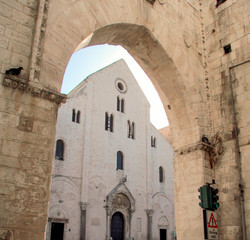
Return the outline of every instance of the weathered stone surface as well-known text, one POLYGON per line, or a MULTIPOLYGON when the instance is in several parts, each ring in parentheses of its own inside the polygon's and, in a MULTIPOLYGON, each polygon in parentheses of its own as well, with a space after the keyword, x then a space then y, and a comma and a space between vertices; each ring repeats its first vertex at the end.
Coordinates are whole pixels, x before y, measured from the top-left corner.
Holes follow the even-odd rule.
MULTIPOLYGON (((227 0, 216 8, 214 0, 202 1, 157 1, 152 5, 145 0, 104 1, 92 0, 70 2, 63 0, 43 0, 39 2, 35 0, 0 0, 0 29, 0 80, 2 84, 4 71, 12 67, 24 67, 23 77, 45 88, 59 90, 68 60, 76 48, 101 43, 119 44, 125 47, 141 65, 151 79, 158 91, 167 112, 173 135, 173 145, 177 151, 199 142, 202 135, 212 136, 218 131, 223 137, 225 152, 216 164, 214 169, 210 171, 205 155, 195 155, 191 153, 181 156, 177 156, 175 164, 177 234, 179 239, 199 239, 203 232, 200 218, 190 220, 193 226, 200 226, 195 230, 189 230, 189 218, 183 211, 179 199, 183 196, 193 198, 199 186, 215 177, 222 198, 218 216, 219 234, 220 240, 234 240, 241 237, 241 213, 239 209, 231 215, 231 223, 226 216, 228 200, 234 207, 241 192, 237 187, 242 184, 244 191, 246 217, 250 212, 249 183, 249 98, 249 2, 244 0, 227 0), (230 43, 232 52, 225 54, 223 47, 230 43), (92 37, 79 46, 80 42, 93 33, 92 37), (188 169, 195 179, 188 179, 188 169), (196 169, 197 175, 192 168, 196 169)), ((54 139, 57 106, 44 100, 35 98, 17 90, 8 89, 0 84, 0 147, 2 175, 1 184, 9 184, 16 189, 20 187, 19 183, 30 185, 42 184, 43 175, 37 179, 32 174, 32 168, 27 176, 22 168, 17 172, 22 157, 35 160, 48 166, 47 172, 50 176, 53 153, 53 144, 48 147, 44 145, 38 146, 43 140, 51 143, 54 139), (17 130, 19 116, 34 117, 33 132, 17 130), (37 141, 33 146, 29 141, 37 141), (24 179, 32 181, 23 183, 24 179), (36 140, 35 134, 40 135, 36 140)), ((18 221, 9 228, 5 228, 2 224, 8 220, 7 213, 1 210, 0 235, 3 239, 43 239, 46 219, 42 217, 33 227, 38 230, 21 230, 27 228, 23 221, 18 221)), ((249 218, 245 217, 247 234, 250 235, 249 218)), ((46 179, 43 186, 48 191, 49 185, 46 179)), ((198 203, 187 207, 199 209, 198 203)), ((3 191, 9 196, 8 188, 4 187, 3 191)), ((1 207, 6 205, 0 202, 1 207)), ((34 204, 39 201, 34 199, 34 204)), ((23 214, 22 219, 27 217, 23 214)))

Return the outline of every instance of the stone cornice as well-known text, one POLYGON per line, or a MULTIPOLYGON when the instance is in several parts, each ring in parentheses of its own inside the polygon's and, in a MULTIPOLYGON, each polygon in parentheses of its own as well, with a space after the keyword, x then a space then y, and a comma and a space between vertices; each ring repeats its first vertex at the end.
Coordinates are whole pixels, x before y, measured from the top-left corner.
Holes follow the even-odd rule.
POLYGON ((67 102, 66 101, 67 96, 64 94, 59 93, 55 91, 48 89, 41 89, 38 87, 31 86, 29 83, 17 77, 10 75, 5 75, 3 79, 2 85, 16 90, 17 89, 20 91, 24 92, 31 95, 35 97, 39 97, 58 104, 63 103, 67 102))
POLYGON ((182 149, 177 149, 175 152, 180 155, 190 153, 195 151, 200 150, 204 151, 209 152, 211 151, 212 147, 211 145, 203 142, 200 142, 186 147, 180 148, 182 149))

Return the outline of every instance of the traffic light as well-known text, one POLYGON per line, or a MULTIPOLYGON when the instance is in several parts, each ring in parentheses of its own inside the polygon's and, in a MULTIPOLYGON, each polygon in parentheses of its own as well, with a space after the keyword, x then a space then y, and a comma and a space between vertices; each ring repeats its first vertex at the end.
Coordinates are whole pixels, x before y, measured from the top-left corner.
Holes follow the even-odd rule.
POLYGON ((210 208, 209 207, 209 197, 208 193, 209 189, 209 186, 205 185, 203 185, 203 186, 198 189, 198 190, 200 193, 201 194, 197 197, 201 200, 199 204, 201 208, 206 209, 210 208))
POLYGON ((219 207, 219 202, 218 204, 219 196, 217 195, 218 193, 218 189, 215 189, 211 187, 211 210, 217 210, 219 207))

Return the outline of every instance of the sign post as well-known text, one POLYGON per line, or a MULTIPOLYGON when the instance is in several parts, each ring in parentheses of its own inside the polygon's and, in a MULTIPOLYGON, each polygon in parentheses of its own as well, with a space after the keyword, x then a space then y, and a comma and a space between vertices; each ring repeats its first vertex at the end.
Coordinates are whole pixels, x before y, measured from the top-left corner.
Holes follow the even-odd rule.
POLYGON ((218 240, 218 232, 217 217, 217 213, 213 211, 208 211, 207 209, 206 214, 206 225, 203 227, 205 227, 207 231, 206 230, 207 234, 207 240, 218 240))

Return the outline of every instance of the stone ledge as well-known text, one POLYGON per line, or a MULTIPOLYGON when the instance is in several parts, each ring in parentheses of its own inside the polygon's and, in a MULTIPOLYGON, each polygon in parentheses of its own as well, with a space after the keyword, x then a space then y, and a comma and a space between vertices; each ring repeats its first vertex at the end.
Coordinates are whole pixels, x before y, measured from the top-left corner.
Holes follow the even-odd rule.
POLYGON ((180 155, 185 154, 199 150, 203 150, 204 151, 209 152, 211 151, 213 147, 209 144, 202 142, 200 142, 195 144, 179 149, 178 148, 175 152, 180 155))
POLYGON ((41 89, 37 87, 32 86, 26 81, 15 76, 6 74, 3 79, 2 84, 3 86, 8 87, 13 89, 17 89, 23 92, 30 94, 35 97, 39 97, 49 101, 57 103, 57 104, 64 103, 66 102, 67 96, 64 94, 62 94, 50 89, 41 89))

